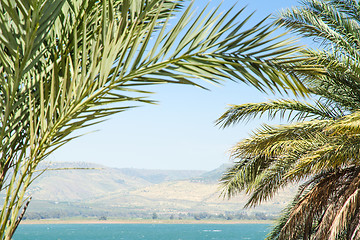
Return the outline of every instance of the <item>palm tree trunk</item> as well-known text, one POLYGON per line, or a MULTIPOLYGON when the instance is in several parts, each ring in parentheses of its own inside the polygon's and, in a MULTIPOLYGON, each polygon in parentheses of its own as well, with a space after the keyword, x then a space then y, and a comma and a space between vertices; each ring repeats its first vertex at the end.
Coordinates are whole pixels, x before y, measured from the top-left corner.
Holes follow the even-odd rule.
POLYGON ((303 238, 303 240, 309 240, 311 236, 312 225, 313 219, 311 215, 307 218, 307 219, 305 223, 304 233, 303 238))

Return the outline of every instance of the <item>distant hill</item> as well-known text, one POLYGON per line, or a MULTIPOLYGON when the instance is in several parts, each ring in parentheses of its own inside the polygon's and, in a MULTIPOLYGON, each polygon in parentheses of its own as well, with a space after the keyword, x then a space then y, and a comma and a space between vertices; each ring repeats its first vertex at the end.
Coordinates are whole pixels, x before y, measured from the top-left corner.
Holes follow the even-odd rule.
POLYGON ((261 214, 273 217, 289 202, 296 188, 289 188, 279 193, 277 198, 264 204, 257 208, 244 210, 243 208, 247 198, 244 194, 229 200, 221 198, 218 180, 229 165, 223 165, 210 172, 200 171, 158 170, 134 169, 123 169, 111 168, 89 163, 53 163, 49 165, 42 165, 43 168, 56 169, 78 168, 70 170, 47 171, 35 181, 30 190, 33 199, 28 210, 27 217, 32 218, 93 217, 101 216, 127 218, 145 218, 150 216, 155 212, 160 216, 177 216, 185 217, 198 216, 195 214, 204 214, 201 216, 220 216, 240 214, 261 214), (87 168, 87 170, 80 170, 79 168, 87 168))
POLYGON ((79 162, 77 163, 59 162, 41 165, 40 168, 49 169, 34 182, 30 191, 34 199, 58 201, 83 201, 108 195, 114 192, 126 192, 168 181, 174 181, 192 178, 199 176, 205 171, 159 170, 133 169, 126 168, 122 169, 115 168, 111 168, 95 164, 79 162), (67 169, 65 170, 52 170, 50 169, 67 169), (75 167, 75 170, 70 169, 75 167))
POLYGON ((174 181, 187 179, 194 178, 194 177, 201 176, 206 171, 192 170, 156 170, 140 169, 126 168, 122 168, 124 169, 119 169, 121 172, 127 175, 131 176, 135 176, 143 179, 151 183, 156 184, 161 183, 167 181, 174 181))
POLYGON ((199 176, 192 179, 192 181, 196 182, 213 183, 217 183, 222 176, 225 171, 232 165, 229 164, 224 164, 219 167, 211 171, 207 172, 204 173, 199 176))

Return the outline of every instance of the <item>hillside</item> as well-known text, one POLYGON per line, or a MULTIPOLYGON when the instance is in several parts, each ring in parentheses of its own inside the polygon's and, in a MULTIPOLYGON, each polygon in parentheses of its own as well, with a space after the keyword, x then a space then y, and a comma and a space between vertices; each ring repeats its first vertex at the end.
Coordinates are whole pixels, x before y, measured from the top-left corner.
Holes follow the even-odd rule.
POLYGON ((123 169, 111 168, 99 165, 87 163, 64 163, 53 163, 50 165, 43 165, 39 168, 59 169, 78 168, 74 170, 67 170, 47 171, 36 180, 30 191, 34 199, 40 200, 63 201, 83 201, 109 195, 114 192, 122 193, 127 192, 167 181, 174 181, 192 178, 199 176, 205 171, 175 171, 135 169, 123 169))
POLYGON ((245 210, 243 208, 247 198, 243 194, 230 200, 224 199, 219 196, 221 192, 217 181, 228 166, 224 165, 210 172, 198 171, 153 170, 137 169, 116 169, 88 163, 56 163, 46 167, 55 169, 60 168, 87 168, 87 170, 69 170, 47 171, 36 180, 30 191, 33 198, 27 213, 27 218, 52 218, 75 217, 97 217, 101 216, 123 218, 149 218, 154 212, 161 217, 177 216, 182 217, 191 217, 201 214, 205 216, 246 215, 255 215, 260 214, 270 217, 276 216, 291 198, 295 189, 289 188, 280 193, 273 201, 264 204, 259 207, 245 210))

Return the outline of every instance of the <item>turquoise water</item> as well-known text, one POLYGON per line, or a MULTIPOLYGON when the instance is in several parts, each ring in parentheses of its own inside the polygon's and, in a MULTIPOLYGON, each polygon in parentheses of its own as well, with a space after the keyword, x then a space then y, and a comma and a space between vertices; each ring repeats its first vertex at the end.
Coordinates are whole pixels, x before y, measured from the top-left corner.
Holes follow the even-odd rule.
POLYGON ((259 240, 264 239, 269 230, 270 225, 266 224, 55 224, 51 225, 43 224, 38 225, 20 225, 13 239, 16 240, 246 240, 259 240))

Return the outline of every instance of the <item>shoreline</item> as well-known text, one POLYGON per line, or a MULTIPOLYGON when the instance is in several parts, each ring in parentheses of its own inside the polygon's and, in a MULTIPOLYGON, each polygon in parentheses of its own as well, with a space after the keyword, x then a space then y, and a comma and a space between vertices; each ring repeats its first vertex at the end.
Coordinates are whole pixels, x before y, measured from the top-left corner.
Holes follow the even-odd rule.
POLYGON ((186 220, 188 219, 182 220, 164 220, 158 219, 154 220, 150 219, 113 219, 107 220, 85 219, 46 219, 42 220, 23 220, 20 224, 28 225, 35 224, 272 224, 275 222, 271 220, 186 220))

